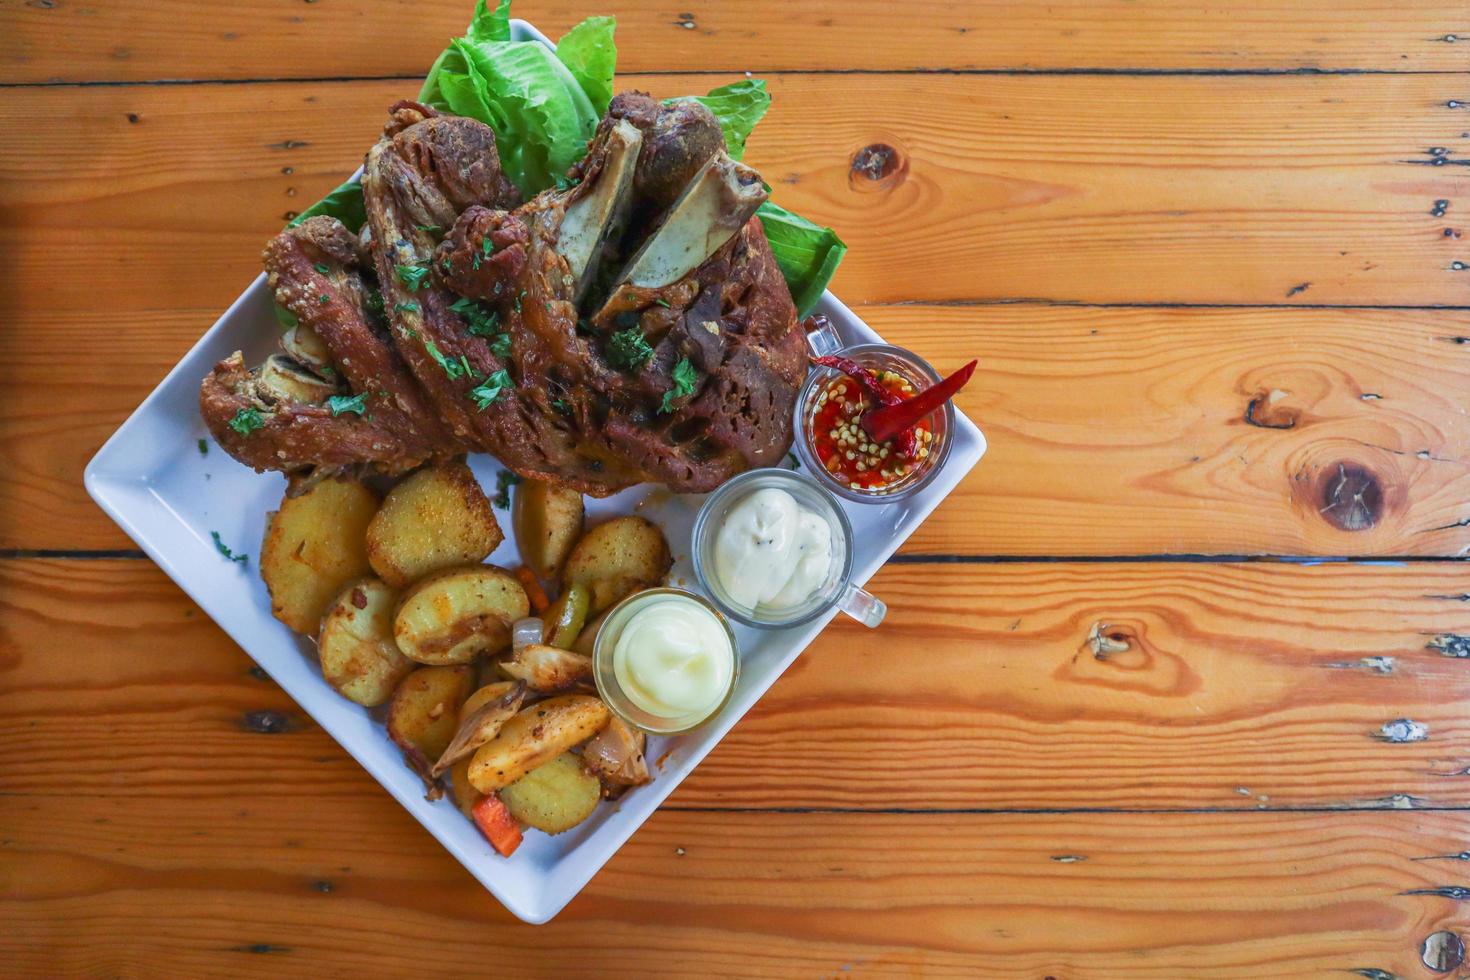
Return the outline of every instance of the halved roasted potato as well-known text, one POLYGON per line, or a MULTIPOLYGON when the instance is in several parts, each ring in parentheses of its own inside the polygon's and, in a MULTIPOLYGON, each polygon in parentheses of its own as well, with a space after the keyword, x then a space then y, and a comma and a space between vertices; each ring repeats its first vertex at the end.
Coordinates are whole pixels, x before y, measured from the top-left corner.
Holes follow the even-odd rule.
POLYGON ((460 708, 473 689, 474 669, 467 665, 419 668, 399 682, 389 705, 387 724, 389 736, 403 750, 413 768, 427 779, 431 778, 432 763, 445 752, 457 729, 460 708))
POLYGON ((599 698, 583 695, 564 695, 533 704, 523 709, 503 726, 496 738, 478 749, 472 759, 468 775, 471 783, 481 793, 490 793, 505 787, 530 771, 597 733, 608 721, 611 713, 599 698))
POLYGON ((306 486, 291 484, 278 510, 268 516, 260 558, 260 571, 270 594, 273 615, 300 634, 315 635, 330 604, 347 582, 371 573, 364 541, 365 530, 378 506, 378 495, 363 483, 347 479, 325 478, 306 486))
POLYGON ((557 834, 576 826, 593 813, 601 796, 601 787, 597 778, 586 771, 577 756, 564 752, 528 773, 499 792, 500 798, 518 821, 549 834, 557 834))
POLYGON ((582 531, 584 518, 583 496, 575 490, 557 487, 542 481, 524 478, 514 491, 512 518, 517 547, 525 564, 541 579, 554 580, 582 531))
POLYGON ((323 618, 317 642, 323 677, 342 695, 359 704, 370 707, 382 704, 390 698, 399 682, 418 665, 400 653, 392 633, 393 613, 398 600, 397 592, 377 578, 364 578, 348 583, 323 618))
POLYGON ((543 644, 527 644, 513 650, 509 658, 501 661, 500 666, 505 673, 524 682, 532 691, 545 694, 563 692, 581 688, 590 690, 595 687, 591 657, 543 644))
POLYGON ((563 574, 563 585, 582 584, 593 594, 589 613, 595 614, 608 608, 632 593, 658 584, 672 565, 670 550, 661 530, 649 521, 638 516, 624 516, 592 527, 576 544, 567 560, 563 574))
POLYGON ((457 460, 433 465, 417 471, 392 488, 367 529, 367 554, 374 570, 388 584, 401 588, 429 573, 447 567, 480 562, 500 544, 504 537, 489 501, 465 462, 457 460))
POLYGON ((489 564, 442 570, 419 582, 404 594, 394 618, 394 637, 402 653, 417 662, 434 665, 469 663, 479 654, 496 654, 510 645, 512 622, 529 614, 529 601, 521 584, 513 574, 489 564))

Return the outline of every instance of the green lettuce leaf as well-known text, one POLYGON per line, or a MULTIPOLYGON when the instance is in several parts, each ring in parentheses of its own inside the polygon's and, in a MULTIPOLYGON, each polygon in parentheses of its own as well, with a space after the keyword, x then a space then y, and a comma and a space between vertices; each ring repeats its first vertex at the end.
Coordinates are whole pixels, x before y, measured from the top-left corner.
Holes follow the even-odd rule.
POLYGON ((576 80, 599 115, 605 114, 613 94, 613 80, 616 61, 616 49, 614 40, 615 18, 604 16, 588 17, 566 33, 557 43, 555 52, 556 56, 576 80))
MULTIPOLYGON (((743 157, 746 141, 755 126, 765 114, 772 102, 764 79, 745 79, 711 90, 707 95, 686 97, 704 105, 714 114, 722 129, 730 156, 738 161, 743 157)), ((671 98, 665 102, 679 101, 671 98)))
POLYGON ((805 317, 817 303, 848 248, 832 229, 820 226, 767 200, 757 211, 777 262, 790 289, 800 317, 805 317))
POLYGON ((474 14, 466 33, 466 39, 473 42, 492 41, 511 41, 509 9, 511 0, 499 0, 493 12, 488 9, 486 0, 477 0, 474 14))
POLYGON ((528 198, 548 187, 585 153, 586 145, 601 117, 577 80, 553 52, 537 42, 486 41, 477 43, 464 38, 452 40, 449 51, 436 63, 434 75, 425 85, 428 101, 440 110, 478 119, 495 130, 503 172, 528 198))

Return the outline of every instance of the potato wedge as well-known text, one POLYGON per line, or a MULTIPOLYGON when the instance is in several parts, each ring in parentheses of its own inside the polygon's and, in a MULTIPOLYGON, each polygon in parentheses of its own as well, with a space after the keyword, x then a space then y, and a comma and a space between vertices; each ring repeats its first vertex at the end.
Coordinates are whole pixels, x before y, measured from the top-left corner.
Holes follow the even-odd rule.
POLYGON ((448 567, 480 562, 500 544, 504 537, 489 501, 467 465, 458 460, 422 468, 394 486, 367 528, 367 554, 373 568, 385 582, 399 589, 432 572, 448 567))
POLYGON ((432 781, 431 764, 441 756, 455 734, 460 708, 471 692, 474 681, 474 669, 467 665, 421 668, 408 675, 398 686, 389 705, 387 724, 389 736, 403 750, 412 768, 428 781, 432 781))
POLYGON ((327 477, 304 487, 293 483, 277 511, 268 516, 260 558, 260 570, 270 595, 273 615, 294 630, 307 635, 317 634, 324 613, 347 582, 371 573, 364 541, 365 530, 378 506, 378 495, 363 483, 327 477))
POLYGON ((400 681, 418 665, 400 653, 392 633, 393 613, 399 598, 396 591, 377 578, 362 578, 349 583, 338 596, 323 618, 317 642, 323 677, 342 695, 359 704, 371 707, 387 702, 400 681))
POLYGON ((415 585, 403 595, 394 618, 394 638, 404 655, 417 662, 434 665, 471 663, 478 654, 497 654, 510 646, 512 622, 529 614, 529 602, 521 583, 509 572, 486 564, 438 571, 415 585))
POLYGON ((577 757, 570 753, 562 753, 500 791, 500 798, 518 821, 549 834, 561 833, 579 824, 593 813, 602 794, 598 779, 586 771, 577 757))
MULTIPOLYGON (((476 698, 477 704, 473 710, 467 711, 461 708, 457 730, 431 770, 431 775, 437 777, 456 763, 470 757, 482 745, 492 740, 507 721, 519 711, 525 699, 527 688, 525 682, 515 681, 493 696, 476 698)), ((488 690, 501 688, 501 685, 490 685, 475 694, 481 695, 488 690)))
POLYGON ((633 516, 616 518, 591 528, 576 544, 567 560, 563 574, 563 585, 582 584, 592 592, 590 615, 605 610, 632 593, 658 584, 671 567, 672 560, 667 542, 659 528, 644 518, 633 516))
POLYGON ((556 487, 543 481, 524 479, 515 488, 512 509, 512 519, 518 549, 524 563, 543 580, 556 580, 563 563, 582 532, 584 517, 583 495, 574 490, 556 487))
POLYGON ((488 794, 506 786, 575 745, 593 736, 608 723, 610 712, 599 698, 583 695, 562 695, 528 706, 506 723, 494 740, 480 747, 473 756, 468 775, 471 783, 479 792, 488 794))
POLYGON ((528 644, 513 650, 509 658, 500 663, 501 669, 507 674, 522 681, 534 692, 544 694, 557 693, 580 689, 591 690, 595 688, 591 657, 543 644, 528 644))
MULTIPOLYGON (((469 783, 468 774, 471 756, 466 756, 454 764, 449 770, 449 788, 454 802, 466 817, 473 820, 472 808, 484 796, 469 783)), ((460 726, 476 711, 492 700, 501 696, 516 686, 515 681, 493 681, 474 691, 461 707, 459 713, 460 726)), ((486 662, 491 670, 499 670, 486 662)))

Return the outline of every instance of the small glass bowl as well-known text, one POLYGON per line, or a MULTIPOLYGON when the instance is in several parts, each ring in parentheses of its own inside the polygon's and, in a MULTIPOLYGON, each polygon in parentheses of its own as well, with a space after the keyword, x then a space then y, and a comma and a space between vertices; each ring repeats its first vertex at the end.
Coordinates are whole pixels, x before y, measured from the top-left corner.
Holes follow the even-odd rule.
MULTIPOLYGON (((813 423, 821 393, 832 380, 844 374, 836 369, 813 364, 798 396, 795 421, 795 449, 804 467, 826 488, 845 499, 863 503, 882 504, 909 497, 928 485, 944 464, 950 451, 950 434, 955 425, 955 410, 951 400, 927 417, 933 436, 928 456, 920 460, 901 481, 886 484, 881 494, 877 490, 857 489, 836 478, 826 469, 812 442, 813 423)), ((808 341, 816 355, 838 353, 868 368, 896 373, 906 379, 918 392, 938 383, 942 378, 925 360, 905 349, 885 344, 866 344, 838 349, 834 334, 824 334, 819 331, 808 334, 808 341)))
POLYGON ((599 628, 594 641, 593 665, 594 679, 599 696, 612 712, 629 724, 651 734, 666 735, 681 734, 699 727, 723 711, 733 694, 740 675, 740 651, 736 637, 727 620, 716 607, 703 597, 685 590, 668 587, 658 587, 635 593, 614 606, 599 628), (705 712, 674 719, 666 718, 645 711, 632 701, 619 683, 614 666, 614 651, 617 640, 630 617, 647 601, 669 596, 690 600, 703 607, 719 622, 729 640, 733 662, 728 688, 716 706, 705 712))
POLYGON ((868 627, 876 627, 886 615, 886 604, 852 583, 853 554, 851 525, 841 506, 817 481, 803 474, 778 467, 748 471, 730 479, 707 497, 696 518, 692 536, 692 557, 696 578, 717 607, 729 617, 745 625, 763 629, 789 628, 810 622, 836 606, 868 627), (826 582, 803 604, 783 609, 749 608, 731 598, 719 580, 714 561, 714 545, 728 511, 752 492, 773 487, 789 492, 801 506, 826 519, 835 551, 826 582))

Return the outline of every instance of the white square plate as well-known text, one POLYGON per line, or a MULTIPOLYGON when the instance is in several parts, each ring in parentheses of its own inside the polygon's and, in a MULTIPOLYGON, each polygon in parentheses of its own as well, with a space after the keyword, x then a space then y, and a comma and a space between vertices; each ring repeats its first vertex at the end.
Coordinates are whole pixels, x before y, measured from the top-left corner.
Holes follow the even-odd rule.
MULTIPOLYGON (((553 837, 531 831, 511 859, 501 858, 447 798, 430 803, 375 713, 343 699, 322 679, 312 645, 275 620, 255 562, 267 512, 277 508, 286 482, 278 475, 258 475, 215 448, 201 456, 197 440, 208 437, 198 413, 198 384, 216 362, 239 349, 253 365, 274 351, 279 331, 263 274, 242 294, 99 451, 84 472, 88 493, 158 565, 517 917, 534 924, 548 921, 577 893, 821 631, 831 616, 793 630, 763 632, 736 626, 742 657, 738 688, 723 712, 700 730, 673 738, 649 740, 648 758, 662 761, 651 784, 629 792, 616 804, 603 803, 591 819, 569 832, 553 837), (210 538, 214 530, 228 546, 252 555, 247 567, 223 559, 210 538)), ((948 464, 925 490, 906 500, 885 505, 842 503, 854 528, 856 583, 864 584, 979 460, 987 447, 982 433, 958 412, 948 464)), ((693 588, 689 535, 702 497, 670 494, 644 486, 587 505, 590 519, 637 510, 663 526, 676 558, 670 581, 693 588)), ((879 337, 829 292, 818 306, 848 343, 878 342, 879 337)), ((504 565, 518 564, 513 534, 506 519, 507 538, 488 561, 504 565)), ((498 465, 492 457, 470 459, 481 483, 493 489, 498 465)), ((547 40, 523 21, 512 22, 515 38, 547 40)))

